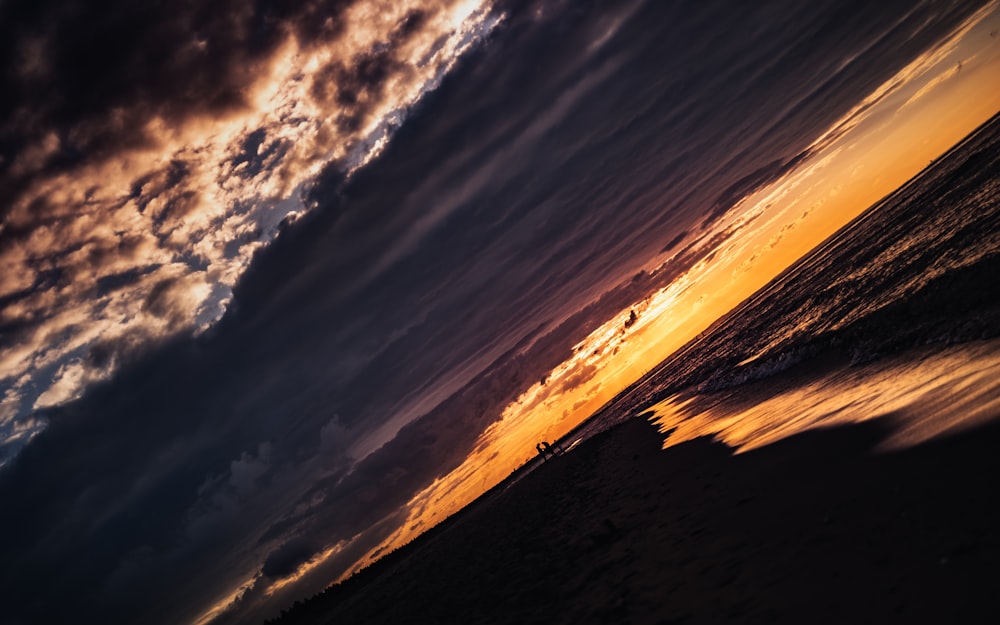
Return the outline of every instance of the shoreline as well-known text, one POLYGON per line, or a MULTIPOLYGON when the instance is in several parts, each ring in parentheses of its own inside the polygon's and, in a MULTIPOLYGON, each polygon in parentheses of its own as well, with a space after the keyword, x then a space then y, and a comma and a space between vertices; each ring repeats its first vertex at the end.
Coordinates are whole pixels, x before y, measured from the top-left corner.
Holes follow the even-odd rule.
POLYGON ((705 436, 661 450, 663 438, 650 423, 632 417, 592 437, 505 489, 475 503, 417 540, 291 611, 278 623, 550 623, 879 622, 992 622, 1000 613, 991 596, 993 574, 1000 563, 1000 544, 993 529, 1000 523, 1000 504, 994 496, 1000 473, 1000 425, 995 422, 900 450, 878 450, 893 430, 886 419, 809 431, 743 453, 705 436))

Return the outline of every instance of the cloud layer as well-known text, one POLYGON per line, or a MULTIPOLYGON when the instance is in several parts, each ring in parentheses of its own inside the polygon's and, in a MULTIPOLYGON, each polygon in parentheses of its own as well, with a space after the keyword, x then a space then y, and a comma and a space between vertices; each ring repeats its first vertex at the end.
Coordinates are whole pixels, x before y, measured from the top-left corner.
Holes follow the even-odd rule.
POLYGON ((110 23, 68 6, 4 4, 5 58, 38 59, 4 69, 12 87, 3 118, 22 120, 2 130, 3 238, 3 369, 7 395, 2 425, 25 439, 40 428, 23 403, 56 404, 89 384, 84 398, 44 411, 50 425, 0 472, 0 501, 16 503, 0 519, 2 622, 200 622, 272 615, 291 598, 319 590, 400 527, 410 498, 461 463, 512 400, 571 356, 576 341, 698 261, 699 239, 735 199, 802 159, 812 141, 873 89, 958 22, 966 9, 832 3, 790 4, 777 13, 744 3, 715 3, 682 14, 656 1, 611 8, 591 3, 506 2, 494 32, 446 73, 457 52, 497 22, 467 6, 350 3, 234 4, 161 16, 123 8, 110 23), (221 321, 196 337, 177 331, 209 318, 230 284, 234 299, 221 321), (64 83, 57 80, 97 40, 108 47, 64 83), (412 108, 391 142, 381 140, 404 106, 412 108), (65 35, 87 22, 85 42, 65 35))
POLYGON ((211 7, 121 4, 96 10, 75 2, 6 3, 0 8, 4 98, 0 105, 0 214, 0 372, 5 389, 0 425, 25 420, 32 409, 57 405, 78 395, 89 383, 108 376, 132 350, 155 339, 215 321, 254 251, 271 239, 280 220, 306 209, 301 198, 309 182, 330 162, 346 173, 376 155, 406 112, 493 22, 482 6, 444 2, 317 2, 213 3, 211 7))

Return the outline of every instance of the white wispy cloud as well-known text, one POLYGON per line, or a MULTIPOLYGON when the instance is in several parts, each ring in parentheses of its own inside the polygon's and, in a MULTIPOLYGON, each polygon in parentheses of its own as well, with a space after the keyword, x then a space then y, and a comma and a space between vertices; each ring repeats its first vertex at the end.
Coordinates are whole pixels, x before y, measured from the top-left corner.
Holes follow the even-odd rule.
MULTIPOLYGON (((273 53, 237 70, 246 74, 242 101, 221 111, 197 109, 174 117, 157 112, 144 116, 142 97, 63 130, 54 128, 35 137, 6 169, 8 179, 26 181, 4 208, 0 252, 0 323, 7 329, 0 343, 0 382, 5 390, 5 412, 15 411, 22 420, 34 409, 53 406, 79 396, 91 382, 108 377, 125 351, 219 318, 231 291, 256 250, 268 243, 282 218, 306 210, 302 197, 310 181, 332 163, 350 171, 378 155, 411 106, 435 86, 464 50, 497 23, 487 1, 372 1, 352 3, 342 14, 315 17, 338 22, 328 36, 308 40, 290 28, 273 53), (52 167, 61 155, 116 126, 134 131, 135 143, 82 155, 74 167, 52 167)), ((47 73, 52 42, 42 34, 21 41, 23 77, 47 73)), ((197 54, 211 41, 195 34, 176 54, 197 54)), ((0 438, 12 434, 7 422, 0 438)))

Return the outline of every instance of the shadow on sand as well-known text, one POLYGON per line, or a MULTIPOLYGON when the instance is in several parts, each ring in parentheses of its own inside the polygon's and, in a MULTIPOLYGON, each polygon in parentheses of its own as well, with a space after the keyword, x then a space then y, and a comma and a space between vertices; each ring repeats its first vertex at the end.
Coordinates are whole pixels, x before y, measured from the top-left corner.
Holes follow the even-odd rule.
POLYGON ((277 622, 287 625, 311 623, 624 623, 968 623, 1000 623, 995 595, 1000 551, 1000 483, 1000 425, 989 426, 905 450, 875 454, 872 450, 888 433, 888 425, 878 422, 807 432, 741 455, 709 438, 693 440, 662 451, 662 437, 645 421, 631 420, 598 435, 532 473, 507 490, 474 505, 441 532, 433 532, 352 579, 298 605, 277 622))

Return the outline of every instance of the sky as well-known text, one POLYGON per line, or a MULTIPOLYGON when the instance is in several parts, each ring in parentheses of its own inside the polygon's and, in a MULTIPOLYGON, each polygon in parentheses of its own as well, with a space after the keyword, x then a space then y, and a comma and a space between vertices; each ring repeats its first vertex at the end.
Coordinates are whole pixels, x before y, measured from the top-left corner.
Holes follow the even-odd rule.
POLYGON ((265 618, 418 534, 490 487, 531 456, 535 442, 562 434, 876 200, 890 192, 1000 108, 1000 19, 995 2, 701 3, 696 7, 657 2, 383 2, 360 0, 194 4, 113 2, 99 9, 78 0, 19 2, 0 2, 0 464, 1 623, 100 622, 226 623, 265 618))

